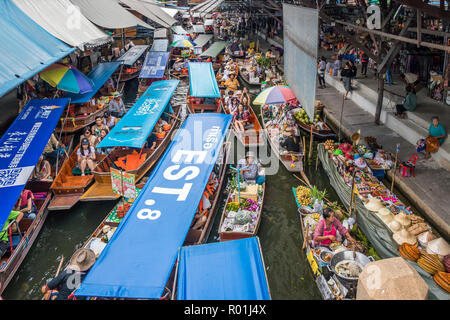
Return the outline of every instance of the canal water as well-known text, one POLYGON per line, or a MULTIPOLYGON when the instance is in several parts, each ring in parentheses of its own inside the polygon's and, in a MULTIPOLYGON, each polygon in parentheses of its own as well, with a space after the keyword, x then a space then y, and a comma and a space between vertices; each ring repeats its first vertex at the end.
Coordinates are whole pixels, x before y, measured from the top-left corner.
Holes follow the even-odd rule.
MULTIPOLYGON (((272 299, 322 299, 313 279, 312 272, 306 260, 302 247, 303 240, 300 226, 296 211, 296 203, 291 188, 300 185, 299 181, 280 164, 279 172, 275 175, 267 176, 266 189, 263 211, 263 215, 258 235, 260 239, 270 287, 272 299)), ((70 258, 74 251, 82 245, 114 206, 116 202, 82 202, 78 204, 70 211, 50 212, 48 217, 36 241, 3 295, 4 299, 41 299, 42 295, 40 289, 46 279, 50 278, 55 274, 59 260, 63 255, 66 261, 70 258)), ((314 160, 311 165, 305 165, 305 172, 313 185, 317 185, 319 189, 327 189, 330 201, 338 201, 338 197, 329 183, 326 174, 320 166, 316 172, 314 160)), ((137 89, 137 81, 129 81, 125 89, 124 100, 128 106, 132 105, 136 99, 137 89)), ((212 232, 207 242, 214 242, 219 241, 217 231, 221 213, 225 204, 226 197, 224 193, 221 198, 221 205, 218 209, 212 232)), ((259 115, 259 110, 255 109, 255 113, 259 115)))

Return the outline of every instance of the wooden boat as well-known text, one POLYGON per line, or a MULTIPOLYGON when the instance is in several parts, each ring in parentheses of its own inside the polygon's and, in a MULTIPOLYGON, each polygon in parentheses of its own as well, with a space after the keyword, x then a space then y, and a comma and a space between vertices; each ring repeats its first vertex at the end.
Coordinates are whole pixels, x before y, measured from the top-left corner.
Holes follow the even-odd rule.
POLYGON ((121 73, 120 74, 120 70, 115 72, 117 73, 115 75, 119 82, 125 82, 131 80, 135 78, 140 74, 142 67, 142 65, 138 65, 137 67, 129 67, 131 66, 125 67, 123 68, 121 73))
POLYGON ((259 80, 258 83, 252 82, 251 83, 248 77, 248 72, 247 74, 243 72, 242 71, 243 68, 244 70, 243 61, 239 61, 238 64, 240 70, 238 75, 240 80, 248 87, 254 89, 259 88, 261 87, 261 83, 259 80))
MULTIPOLYGON (((46 193, 45 198, 36 198, 34 201, 38 210, 36 217, 34 219, 22 218, 18 226, 18 231, 16 234, 12 234, 12 239, 11 243, 15 246, 11 253, 10 249, 6 252, 0 260, 0 282, 1 286, 0 290, 0 294, 3 292, 20 266, 37 237, 47 217, 48 213, 46 209, 50 201, 52 195, 49 189, 49 183, 45 182, 40 183, 36 180, 32 185, 27 184, 26 189, 30 190, 34 193, 41 192, 46 193)), ((14 224, 16 222, 12 222, 10 225, 14 224)))
POLYGON ((304 153, 304 147, 302 141, 299 141, 300 145, 300 152, 298 153, 291 152, 289 153, 281 154, 280 150, 279 139, 279 129, 267 129, 265 119, 263 114, 263 110, 261 107, 261 117, 263 125, 263 129, 266 135, 272 150, 284 165, 288 171, 293 172, 298 172, 303 173, 303 161, 302 161, 304 153))
POLYGON ((296 118, 296 122, 300 128, 301 128, 305 131, 310 134, 311 132, 311 126, 313 133, 314 137, 321 138, 332 138, 336 136, 336 135, 330 127, 324 122, 323 123, 325 129, 321 130, 315 128, 313 124, 307 124, 297 119, 296 118))
POLYGON ((222 98, 206 98, 209 99, 214 99, 214 103, 207 103, 205 98, 201 98, 191 97, 189 94, 187 99, 188 103, 188 106, 190 113, 215 112, 220 113, 222 106, 222 98))
MULTIPOLYGON (((238 195, 238 189, 231 193, 230 182, 227 187, 230 192, 229 192, 226 203, 223 210, 218 231, 220 239, 220 241, 224 241, 240 239, 256 236, 259 228, 262 217, 262 210, 264 202, 265 188, 265 183, 261 186, 262 190, 261 194, 258 189, 258 208, 256 212, 257 214, 257 219, 253 229, 249 231, 239 231, 241 232, 233 231, 227 231, 223 230, 224 226, 225 220, 228 216, 227 208, 230 203, 236 202, 236 198, 238 195)), ((243 196, 243 191, 241 191, 241 202, 244 198, 243 196)))
POLYGON ((172 136, 181 124, 179 119, 181 108, 174 106, 175 116, 170 118, 169 123, 171 127, 162 141, 158 141, 156 149, 144 148, 140 151, 135 149, 116 147, 108 155, 98 162, 97 166, 93 173, 95 181, 93 185, 80 197, 80 201, 114 200, 118 198, 119 196, 113 192, 111 181, 111 167, 115 168, 119 168, 115 162, 120 158, 128 156, 133 156, 137 159, 140 155, 144 160, 135 168, 126 170, 127 173, 134 174, 136 182, 140 181, 159 159, 171 141, 172 136))
POLYGON ((73 134, 83 129, 87 126, 89 126, 95 122, 95 118, 99 115, 103 115, 104 112, 108 110, 108 104, 106 103, 99 105, 92 105, 89 101, 88 103, 78 104, 71 104, 69 107, 69 116, 62 118, 60 122, 55 130, 58 133, 62 131, 65 134, 73 134))

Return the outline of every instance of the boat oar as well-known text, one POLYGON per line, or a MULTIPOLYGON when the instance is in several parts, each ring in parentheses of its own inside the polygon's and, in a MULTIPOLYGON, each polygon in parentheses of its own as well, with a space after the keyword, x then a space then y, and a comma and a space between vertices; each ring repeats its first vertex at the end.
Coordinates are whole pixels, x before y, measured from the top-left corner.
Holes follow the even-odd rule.
MULTIPOLYGON (((59 264, 54 278, 55 278, 59 275, 64 259, 64 257, 62 257, 59 264)), ((49 291, 45 293, 43 298, 41 299, 44 300, 48 300, 51 294, 52 290, 49 291)))

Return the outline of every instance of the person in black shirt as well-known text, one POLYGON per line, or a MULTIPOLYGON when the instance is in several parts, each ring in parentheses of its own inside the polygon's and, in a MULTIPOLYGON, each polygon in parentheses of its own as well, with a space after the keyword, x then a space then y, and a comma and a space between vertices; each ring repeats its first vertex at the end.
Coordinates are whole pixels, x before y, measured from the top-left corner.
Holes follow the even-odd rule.
POLYGON ((284 148, 289 152, 293 152, 297 153, 301 151, 300 150, 299 142, 296 136, 294 136, 294 133, 292 128, 287 128, 286 131, 287 136, 284 140, 280 145, 284 148))

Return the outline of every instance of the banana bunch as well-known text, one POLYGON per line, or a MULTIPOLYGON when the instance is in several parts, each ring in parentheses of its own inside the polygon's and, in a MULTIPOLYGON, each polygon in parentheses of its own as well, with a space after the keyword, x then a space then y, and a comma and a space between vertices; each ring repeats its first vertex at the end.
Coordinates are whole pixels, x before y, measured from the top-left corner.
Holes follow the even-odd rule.
POLYGON ((321 216, 319 213, 314 213, 311 215, 312 217, 315 221, 319 221, 319 220, 321 216))
POLYGON ((300 186, 296 188, 296 194, 298 202, 301 206, 309 206, 312 204, 311 199, 311 192, 309 188, 302 186, 300 186))

